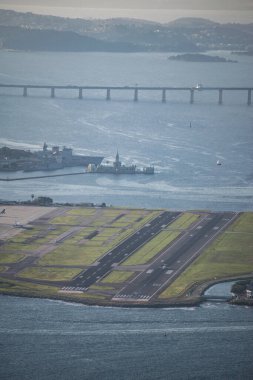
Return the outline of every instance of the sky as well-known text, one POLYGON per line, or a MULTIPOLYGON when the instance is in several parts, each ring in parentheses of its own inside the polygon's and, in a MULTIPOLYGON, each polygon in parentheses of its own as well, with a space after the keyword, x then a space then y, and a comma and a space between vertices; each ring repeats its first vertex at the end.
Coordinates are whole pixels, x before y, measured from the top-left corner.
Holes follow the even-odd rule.
POLYGON ((219 22, 239 22, 246 23, 253 22, 253 0, 0 0, 0 9, 10 9, 23 12, 29 12, 75 18, 103 18, 126 17, 144 19, 161 22, 167 22, 182 17, 203 17, 219 22))

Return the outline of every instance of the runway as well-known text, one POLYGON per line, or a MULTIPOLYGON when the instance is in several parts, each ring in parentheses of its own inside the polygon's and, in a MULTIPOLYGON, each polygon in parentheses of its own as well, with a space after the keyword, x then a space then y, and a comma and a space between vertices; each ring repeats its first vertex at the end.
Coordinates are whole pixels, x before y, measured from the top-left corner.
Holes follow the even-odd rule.
POLYGON ((180 236, 154 261, 146 271, 141 273, 122 289, 113 297, 113 301, 122 301, 126 302, 141 301, 145 302, 149 301, 175 280, 175 279, 202 251, 237 215, 231 212, 223 213, 211 213, 202 217, 200 221, 189 230, 185 232, 180 236))
POLYGON ((86 270, 80 273, 73 281, 68 284, 68 288, 71 290, 84 290, 106 275, 110 271, 111 271, 114 265, 119 263, 124 260, 144 244, 150 240, 158 233, 165 228, 177 218, 180 214, 180 212, 169 212, 167 211, 162 213, 128 238, 123 242, 112 250, 104 255, 101 259, 86 270))

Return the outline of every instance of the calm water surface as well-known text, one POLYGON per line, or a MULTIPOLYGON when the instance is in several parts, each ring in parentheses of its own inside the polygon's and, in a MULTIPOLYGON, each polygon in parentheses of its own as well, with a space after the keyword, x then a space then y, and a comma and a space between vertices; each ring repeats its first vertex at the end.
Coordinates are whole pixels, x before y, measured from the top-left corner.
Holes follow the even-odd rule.
POLYGON ((252 379, 253 367, 251 354, 253 347, 253 316, 251 308, 230 306, 226 304, 205 304, 201 307, 181 309, 129 309, 90 307, 46 300, 26 299, 0 296, 1 313, 0 317, 1 323, 0 333, 1 337, 1 379, 211 379, 252 379))

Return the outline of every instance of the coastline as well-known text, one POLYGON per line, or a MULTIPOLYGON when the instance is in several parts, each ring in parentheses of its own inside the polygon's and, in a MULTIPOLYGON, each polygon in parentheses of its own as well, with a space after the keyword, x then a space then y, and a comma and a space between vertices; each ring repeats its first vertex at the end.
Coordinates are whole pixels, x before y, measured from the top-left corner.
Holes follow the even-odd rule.
MULTIPOLYGON (((228 296, 210 296, 205 294, 206 290, 216 284, 244 279, 252 278, 250 267, 251 254, 238 236, 244 238, 243 231, 251 230, 252 213, 232 213, 200 212, 115 208, 104 205, 97 207, 93 205, 56 205, 52 202, 44 207, 30 202, 29 206, 25 204, 3 204, 0 221, 2 231, 0 272, 0 294, 34 298, 42 298, 91 305, 110 307, 139 307, 143 308, 190 307, 199 305, 207 300, 225 302, 235 302, 228 296), (210 248, 221 247, 230 253, 231 247, 231 235, 232 231, 242 231, 233 235, 240 250, 245 248, 245 258, 242 254, 239 261, 231 261, 230 256, 224 256, 222 267, 212 269, 212 264, 216 265, 216 256, 210 256, 210 248), (205 262, 198 268, 200 259, 205 262), (243 268, 241 260, 246 260, 243 268), (231 262, 231 270, 226 269, 231 262), (233 269, 236 264, 238 269, 233 269)), ((249 233, 249 243, 253 240, 249 233)), ((247 298, 244 303, 250 304, 247 298)))
MULTIPOLYGON (((183 294, 182 296, 174 298, 170 300, 164 301, 155 300, 153 303, 145 304, 138 302, 133 303, 125 302, 115 302, 106 300, 90 299, 82 299, 74 296, 70 293, 64 295, 62 294, 37 294, 33 292, 26 291, 22 292, 17 291, 11 292, 0 290, 0 295, 6 296, 31 298, 52 300, 57 301, 68 302, 78 304, 85 306, 92 306, 124 308, 175 308, 195 307, 209 301, 205 297, 205 292, 210 288, 215 285, 233 281, 235 282, 244 279, 249 279, 253 277, 249 275, 243 275, 239 277, 232 277, 216 280, 218 281, 207 281, 201 284, 195 285, 188 289, 187 293, 191 292, 191 296, 187 297, 183 294)), ((253 299, 242 298, 238 299, 235 297, 228 297, 227 300, 220 301, 233 305, 244 306, 253 306, 253 299)), ((219 302, 219 299, 215 301, 215 295, 212 302, 219 302)))
POLYGON ((169 302, 162 302, 150 304, 136 303, 128 303, 120 302, 116 303, 107 301, 87 299, 85 300, 79 299, 69 296, 63 295, 65 296, 55 295, 57 296, 49 295, 42 295, 30 293, 14 292, 10 293, 5 291, 0 291, 0 295, 6 296, 17 297, 31 298, 40 299, 45 299, 57 301, 69 302, 86 306, 93 306, 123 308, 166 308, 171 307, 171 308, 199 306, 203 302, 200 297, 200 299, 194 299, 184 300, 180 301, 180 299, 169 302))

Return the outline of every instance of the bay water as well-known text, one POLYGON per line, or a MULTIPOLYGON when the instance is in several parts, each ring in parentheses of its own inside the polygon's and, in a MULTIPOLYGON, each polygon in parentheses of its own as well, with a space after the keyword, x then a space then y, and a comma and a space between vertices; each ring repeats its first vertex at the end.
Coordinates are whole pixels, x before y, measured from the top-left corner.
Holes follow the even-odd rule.
MULTIPOLYGON (((27 149, 41 149, 44 143, 72 147, 75 153, 101 155, 110 162, 118 150, 122 161, 127 164, 135 163, 138 167, 155 165, 155 176, 136 176, 89 175, 38 179, 1 183, 0 198, 8 200, 27 200, 32 196, 51 196, 57 202, 92 202, 131 207, 227 210, 237 211, 252 210, 253 200, 253 106, 247 106, 247 92, 223 92, 223 106, 218 105, 218 92, 195 92, 195 104, 189 104, 189 92, 167 92, 167 103, 161 103, 161 93, 139 93, 139 102, 133 102, 133 91, 111 91, 111 101, 105 101, 105 91, 84 92, 84 98, 80 100, 76 91, 56 91, 56 97, 52 99, 48 90, 29 90, 28 97, 24 98, 21 90, 0 89, 0 145, 27 149), (221 160, 222 166, 216 166, 217 160, 221 160)), ((225 303, 205 303, 201 307, 166 309, 130 309, 91 307, 54 301, 0 296, 1 379, 210 379, 251 379, 253 374, 252 356, 253 316, 251 308, 232 306, 225 303)), ((0 83, 57 85, 194 86, 199 82, 206 86, 252 86, 252 57, 237 56, 238 63, 195 63, 170 61, 167 54, 50 53, 12 52, 0 51, 0 83)), ((1 173, 1 177, 21 177, 24 173, 1 173)), ((220 51, 213 54, 231 58, 230 53, 220 51)), ((77 169, 63 169, 68 173, 77 169)))
POLYGON ((1 354, 0 379, 23 379, 21 380, 40 379, 104 379, 108 380, 127 379, 177 379, 252 379, 253 367, 251 352, 253 348, 253 320, 251 308, 232 306, 224 303, 216 304, 206 303, 200 307, 185 308, 145 309, 131 309, 91 307, 47 300, 30 299, 0 296, 1 311, 0 318, 1 354))
MULTIPOLYGON (((127 206, 155 208, 160 207, 180 209, 251 210, 253 201, 253 156, 252 152, 253 130, 253 115, 252 106, 247 106, 247 91, 223 91, 223 106, 218 105, 218 91, 195 91, 195 104, 189 104, 190 92, 167 91, 167 104, 161 103, 162 91, 152 92, 139 91, 139 102, 133 102, 133 91, 111 91, 111 101, 105 101, 106 91, 84 91, 82 100, 78 99, 78 90, 56 90, 56 98, 50 99, 50 90, 28 90, 28 98, 22 97, 22 90, 0 89, 0 113, 1 127, 0 144, 27 149, 42 149, 43 143, 72 147, 75 153, 101 155, 108 161, 113 161, 118 149, 122 163, 135 164, 139 167, 155 165, 155 176, 119 176, 95 174, 1 183, 1 199, 28 200, 33 192, 36 196, 50 196, 55 202, 88 202, 127 206), (218 159, 223 165, 216 166, 218 159)), ((198 63, 170 61, 167 54, 49 53, 8 52, 0 51, 0 83, 57 85, 140 86, 194 86, 198 83, 208 86, 252 86, 252 57, 236 56, 238 63, 198 63)), ((25 173, 4 173, 1 177, 20 177, 25 173)), ((228 58, 232 58, 229 52, 212 52, 228 58)), ((74 167, 64 172, 77 171, 74 167)))

